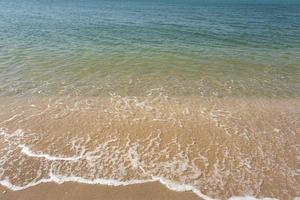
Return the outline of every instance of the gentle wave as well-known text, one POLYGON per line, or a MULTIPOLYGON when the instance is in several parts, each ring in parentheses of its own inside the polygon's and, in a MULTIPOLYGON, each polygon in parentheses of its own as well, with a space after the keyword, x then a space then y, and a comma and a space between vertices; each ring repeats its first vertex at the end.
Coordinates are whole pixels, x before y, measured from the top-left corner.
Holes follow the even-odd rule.
MULTIPOLYGON (((157 176, 153 176, 149 179, 133 179, 128 181, 124 181, 115 179, 98 178, 94 179, 88 179, 83 177, 77 176, 68 176, 56 174, 50 172, 47 178, 43 178, 39 180, 34 181, 22 186, 15 185, 7 178, 0 180, 0 185, 1 185, 11 190, 16 191, 23 190, 40 184, 47 183, 51 183, 62 184, 67 182, 71 182, 87 184, 96 185, 121 186, 123 186, 153 182, 158 182, 173 191, 181 192, 185 192, 189 191, 194 193, 201 198, 208 200, 212 200, 214 199, 204 194, 198 189, 192 185, 184 184, 170 180, 166 178, 157 176)), ((88 159, 88 156, 82 152, 79 156, 73 156, 69 157, 59 156, 50 155, 41 151, 35 152, 24 144, 19 144, 18 147, 21 148, 21 153, 27 156, 32 157, 45 159, 51 161, 77 161, 81 159, 88 159)), ((12 137, 25 136, 26 132, 20 129, 11 134, 7 134, 4 129, 0 129, 0 135, 4 136, 4 138, 8 139, 12 137)), ((256 198, 252 196, 246 196, 242 197, 232 197, 228 200, 277 200, 274 198, 256 198)), ((297 196, 294 200, 298 200, 297 196)), ((139 167, 144 171, 144 168, 139 167)))
MULTIPOLYGON (((158 182, 160 183, 169 189, 173 191, 180 192, 187 192, 191 191, 201 198, 205 200, 214 200, 214 199, 200 192, 199 190, 192 186, 183 184, 176 183, 161 177, 154 177, 148 180, 137 180, 123 181, 111 179, 97 179, 91 180, 80 177, 70 177, 59 175, 49 174, 49 179, 42 179, 36 182, 28 184, 24 186, 18 186, 14 185, 7 180, 1 180, 0 185, 1 185, 11 190, 16 191, 23 190, 40 184, 47 183, 52 183, 61 184, 69 182, 73 182, 78 183, 94 185, 120 186, 124 186, 154 182, 158 182)), ((227 200, 278 200, 275 198, 257 198, 250 196, 246 196, 242 197, 232 197, 227 200)), ((294 200, 298 200, 297 196, 294 200)))

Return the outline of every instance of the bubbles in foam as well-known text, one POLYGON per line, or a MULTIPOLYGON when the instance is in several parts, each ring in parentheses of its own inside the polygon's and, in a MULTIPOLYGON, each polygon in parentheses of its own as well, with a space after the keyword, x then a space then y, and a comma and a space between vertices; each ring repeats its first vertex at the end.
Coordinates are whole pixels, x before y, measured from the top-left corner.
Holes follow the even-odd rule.
MULTIPOLYGON (((40 111, 35 111, 29 121, 35 118, 45 118, 45 125, 54 124, 56 130, 63 130, 61 134, 49 134, 56 132, 36 132, 19 129, 15 131, 8 129, 0 129, 0 184, 13 190, 21 190, 41 183, 54 182, 59 184, 70 181, 89 184, 124 185, 158 181, 170 189, 177 191, 191 191, 204 199, 222 198, 241 199, 253 199, 264 195, 266 183, 272 185, 275 181, 266 179, 274 175, 269 173, 275 172, 278 177, 287 179, 288 188, 279 182, 284 197, 291 198, 290 190, 297 194, 297 171, 294 165, 285 161, 285 155, 295 155, 284 153, 273 156, 276 145, 287 144, 294 150, 293 143, 287 136, 287 131, 282 124, 287 122, 272 121, 264 123, 263 119, 258 121, 248 117, 250 111, 238 113, 229 107, 225 108, 221 105, 201 105, 174 101, 170 102, 167 97, 152 96, 158 90, 148 93, 152 98, 124 97, 112 94, 110 101, 102 107, 95 107, 98 101, 73 102, 67 106, 60 102, 46 107, 54 110, 41 114, 46 108, 41 106, 40 111), (88 134, 75 134, 62 126, 76 131, 72 126, 79 127, 80 131, 90 126, 91 121, 96 124, 97 129, 87 129, 88 134), (230 197, 235 194, 249 194, 244 197, 230 197), (84 117, 91 113, 91 118, 80 118, 84 108, 84 117), (257 129, 256 123, 260 123, 261 129, 257 129), (274 123, 279 131, 274 131, 274 123), (72 125, 64 125, 71 121, 72 125), (60 120, 64 121, 60 127, 60 120)), ((268 196, 281 196, 271 188, 268 196)), ((268 113, 260 112, 262 118, 268 118, 268 113)), ((20 121, 18 116, 4 123, 9 123, 16 120, 20 121)), ((27 122, 23 120, 20 126, 27 122)))
MULTIPOLYGON (((2 185, 13 190, 21 190, 43 183, 53 182, 56 183, 61 184, 65 182, 76 182, 88 184, 99 184, 116 186, 136 184, 158 181, 165 185, 170 189, 177 191, 191 191, 195 192, 202 197, 207 197, 204 199, 210 199, 194 188, 194 187, 187 185, 176 184, 171 181, 161 177, 156 176, 152 176, 150 170, 140 162, 139 154, 137 149, 138 147, 136 143, 131 143, 129 140, 125 146, 128 147, 127 152, 127 158, 124 157, 119 160, 126 159, 131 163, 124 168, 131 167, 134 171, 138 168, 142 170, 143 175, 146 179, 141 176, 137 179, 133 179, 131 178, 127 180, 118 179, 106 178, 85 178, 88 174, 81 174, 81 176, 72 174, 66 175, 60 174, 64 172, 63 168, 66 163, 70 163, 70 166, 75 163, 81 167, 81 172, 84 171, 82 164, 82 160, 90 161, 94 164, 97 163, 97 159, 102 158, 107 151, 117 149, 114 147, 109 146, 109 144, 116 143, 117 139, 112 139, 102 144, 98 144, 97 148, 94 150, 78 156, 68 157, 61 157, 47 154, 40 151, 36 152, 32 151, 29 147, 24 144, 18 144, 13 141, 15 140, 22 141, 12 137, 22 138, 25 134, 25 132, 21 130, 17 130, 15 133, 9 134, 2 130, 1 135, 7 138, 10 138, 11 143, 20 149, 20 153, 27 157, 35 159, 44 159, 50 166, 48 173, 42 179, 33 179, 34 181, 27 182, 26 184, 20 183, 14 183, 14 177, 3 177, 0 183, 2 185)), ((156 143, 159 136, 149 137, 148 143, 149 141, 150 143, 146 149, 151 151, 151 147, 156 146, 156 143)), ((124 155, 126 155, 123 148, 118 150, 124 155)), ((107 160, 114 161, 113 156, 105 159, 107 160)), ((120 168, 122 165, 118 165, 120 168)))
POLYGON ((68 157, 64 157, 54 156, 40 152, 37 153, 32 151, 30 148, 23 144, 20 144, 19 147, 21 148, 21 152, 27 156, 32 157, 39 158, 43 158, 47 160, 54 161, 76 161, 85 158, 85 157, 82 152, 79 156, 68 157))

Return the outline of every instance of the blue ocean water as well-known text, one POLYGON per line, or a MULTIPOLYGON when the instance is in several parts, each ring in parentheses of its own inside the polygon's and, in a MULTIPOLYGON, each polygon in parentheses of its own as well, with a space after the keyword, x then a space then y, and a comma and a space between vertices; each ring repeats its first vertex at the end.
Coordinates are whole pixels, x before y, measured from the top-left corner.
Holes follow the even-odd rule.
POLYGON ((280 199, 298 199, 300 195, 299 169, 300 85, 300 9, 299 0, 105 0, 0 0, 0 185, 12 190, 21 190, 46 182, 62 183, 71 181, 80 183, 110 185, 124 185, 158 181, 170 189, 180 191, 191 190, 202 199, 218 198, 224 199, 236 196, 274 197, 280 199))
POLYGON ((74 1, 64 0, 0 0, 0 93, 5 94, 33 92, 44 84, 52 84, 55 92, 62 82, 71 85, 103 85, 105 92, 111 90, 124 91, 135 94, 143 91, 142 87, 149 88, 163 84, 172 91, 176 90, 180 95, 180 87, 192 94, 200 93, 192 85, 197 85, 203 94, 208 95, 213 91, 221 95, 243 94, 272 96, 277 95, 299 96, 300 32, 300 6, 291 2, 272 4, 271 1, 258 4, 250 4, 246 1, 225 3, 220 1, 213 2, 203 1, 134 1, 78 0, 74 1), (126 87, 128 82, 138 83, 139 87, 126 87), (224 85, 232 88, 228 94, 224 90, 224 85), (105 86, 108 81, 111 86, 105 86))

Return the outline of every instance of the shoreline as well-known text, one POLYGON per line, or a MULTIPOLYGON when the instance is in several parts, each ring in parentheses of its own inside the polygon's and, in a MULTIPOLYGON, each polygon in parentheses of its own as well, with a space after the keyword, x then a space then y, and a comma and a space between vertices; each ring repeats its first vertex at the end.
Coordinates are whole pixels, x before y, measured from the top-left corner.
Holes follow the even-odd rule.
MULTIPOLYGON (((0 200, 38 200, 42 199, 49 200, 69 200, 98 199, 121 200, 157 200, 155 199, 164 200, 203 200, 207 199, 212 200, 214 199, 209 197, 205 198, 202 198, 192 191, 176 191, 168 188, 168 186, 163 184, 159 181, 157 181, 124 185, 115 186, 111 185, 82 183, 70 181, 68 181, 61 183, 47 182, 38 184, 28 188, 20 190, 11 190, 1 185, 0 188, 0 200)), ((278 200, 277 198, 269 197, 256 198, 256 197, 244 195, 246 196, 234 196, 227 199, 230 200, 278 200)), ((294 200, 296 200, 300 197, 295 197, 294 200)))
POLYGON ((183 192, 178 192, 170 190, 168 188, 156 181, 157 182, 152 182, 140 184, 136 184, 124 186, 113 186, 101 185, 95 184, 95 185, 71 182, 61 183, 63 184, 51 183, 44 183, 22 190, 16 191, 10 190, 0 185, 0 199, 3 200, 38 200, 42 199, 49 200, 63 199, 66 200, 97 199, 124 200, 138 200, 142 199, 147 200, 155 199, 168 200, 168 199, 177 200, 183 199, 188 200, 200 200, 202 199, 191 191, 183 192))
POLYGON ((105 195, 122 193, 105 199, 201 199, 209 200, 214 197, 235 200, 239 199, 256 200, 255 196, 265 200, 275 197, 279 199, 297 199, 298 194, 296 177, 280 171, 280 166, 287 170, 294 169, 295 161, 298 124, 298 111, 299 99, 292 99, 288 101, 267 99, 212 99, 191 98, 178 99, 159 97, 137 98, 115 96, 110 99, 88 99, 56 101, 50 102, 44 99, 18 100, 8 106, 2 105, 0 133, 4 172, 0 181, 1 189, 8 188, 13 190, 0 190, 0 199, 41 199, 45 190, 51 194, 45 199, 75 199, 62 192, 80 188, 73 195, 87 193, 82 199, 88 199, 93 194, 98 199, 105 195), (289 178, 289 185, 283 185, 282 178, 289 178), (274 157, 272 152, 277 151, 279 147, 282 152, 274 157), (259 175, 274 178, 267 182, 259 175), (284 187, 289 193, 277 193, 284 187), (140 190, 149 195, 149 198, 141 194, 140 190), (267 163, 280 163, 270 167, 267 163), (133 180, 123 182, 118 180, 133 180), (185 196, 186 192, 192 196, 185 196))

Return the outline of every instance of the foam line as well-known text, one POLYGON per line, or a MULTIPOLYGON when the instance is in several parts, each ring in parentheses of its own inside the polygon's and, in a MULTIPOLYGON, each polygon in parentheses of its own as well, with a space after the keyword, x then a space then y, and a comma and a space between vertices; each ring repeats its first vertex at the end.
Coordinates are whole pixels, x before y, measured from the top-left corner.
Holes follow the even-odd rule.
MULTIPOLYGON (((22 190, 44 183, 53 183, 62 184, 68 182, 73 182, 86 184, 97 185, 119 186, 123 186, 153 182, 158 182, 173 191, 182 192, 189 191, 194 193, 201 198, 205 200, 212 200, 214 199, 204 194, 198 189, 191 185, 178 183, 170 180, 163 177, 155 176, 151 176, 151 174, 147 174, 143 167, 139 165, 137 155, 135 155, 135 152, 132 148, 130 152, 130 157, 134 162, 133 166, 138 166, 147 176, 151 177, 150 179, 140 180, 132 179, 134 180, 125 181, 114 179, 106 179, 102 178, 92 179, 87 179, 83 177, 77 176, 67 176, 55 174, 52 172, 49 173, 47 177, 27 184, 22 186, 16 185, 10 182, 9 178, 4 178, 0 181, 0 185, 1 185, 11 190, 16 191, 22 190)), ((21 148, 21 152, 26 156, 46 159, 52 161, 77 161, 88 157, 89 156, 82 151, 78 156, 67 157, 55 156, 51 155, 41 152, 35 152, 28 147, 24 143, 17 146, 21 148)), ((229 200, 278 200, 274 198, 256 198, 252 196, 235 196, 228 199, 229 200)), ((19 137, 25 133, 20 128, 12 134, 7 134, 4 129, 0 129, 0 135, 8 139, 12 137, 18 136, 19 137)), ((295 197, 294 200, 300 200, 300 197, 295 197)))
POLYGON ((21 152, 26 155, 30 157, 43 158, 52 161, 76 161, 85 158, 85 157, 82 152, 82 154, 78 156, 66 157, 53 156, 51 155, 39 152, 33 152, 30 148, 23 144, 18 146, 21 148, 21 152))
MULTIPOLYGON (((66 177, 68 176, 57 175, 50 173, 48 179, 42 179, 36 182, 30 183, 24 186, 19 186, 13 185, 10 181, 5 179, 0 181, 0 185, 1 185, 9 189, 14 191, 18 191, 22 190, 44 183, 51 183, 62 184, 68 182, 73 182, 85 184, 96 185, 120 186, 140 184, 154 182, 159 182, 170 190, 180 192, 185 192, 190 191, 194 193, 201 198, 205 200, 218 200, 205 195, 193 186, 184 184, 176 183, 167 179, 160 177, 152 177, 152 179, 144 180, 136 180, 124 181, 112 179, 94 179, 92 180, 83 178, 83 177, 72 176, 66 177)), ((256 198, 252 196, 246 196, 242 197, 232 197, 227 200, 279 200, 274 198, 256 198)), ((299 196, 293 199, 295 200, 299 200, 299 196)))
POLYGON ((147 183, 151 182, 155 182, 155 180, 136 180, 124 181, 112 179, 93 179, 93 180, 82 178, 84 177, 72 176, 67 176, 57 175, 50 173, 49 178, 45 179, 37 180, 39 181, 29 183, 29 184, 23 186, 19 186, 12 184, 9 180, 5 179, 0 181, 0 185, 1 185, 9 189, 14 191, 18 191, 26 189, 43 183, 51 183, 62 184, 68 182, 72 182, 85 184, 94 185, 98 185, 119 186, 125 186, 130 185, 147 183))
POLYGON ((167 179, 160 177, 153 177, 152 176, 153 180, 160 182, 163 186, 164 184, 168 189, 179 192, 184 192, 191 191, 201 198, 205 199, 206 200, 216 200, 212 198, 206 195, 205 195, 199 191, 199 190, 194 187, 190 185, 184 184, 176 183, 167 179))

